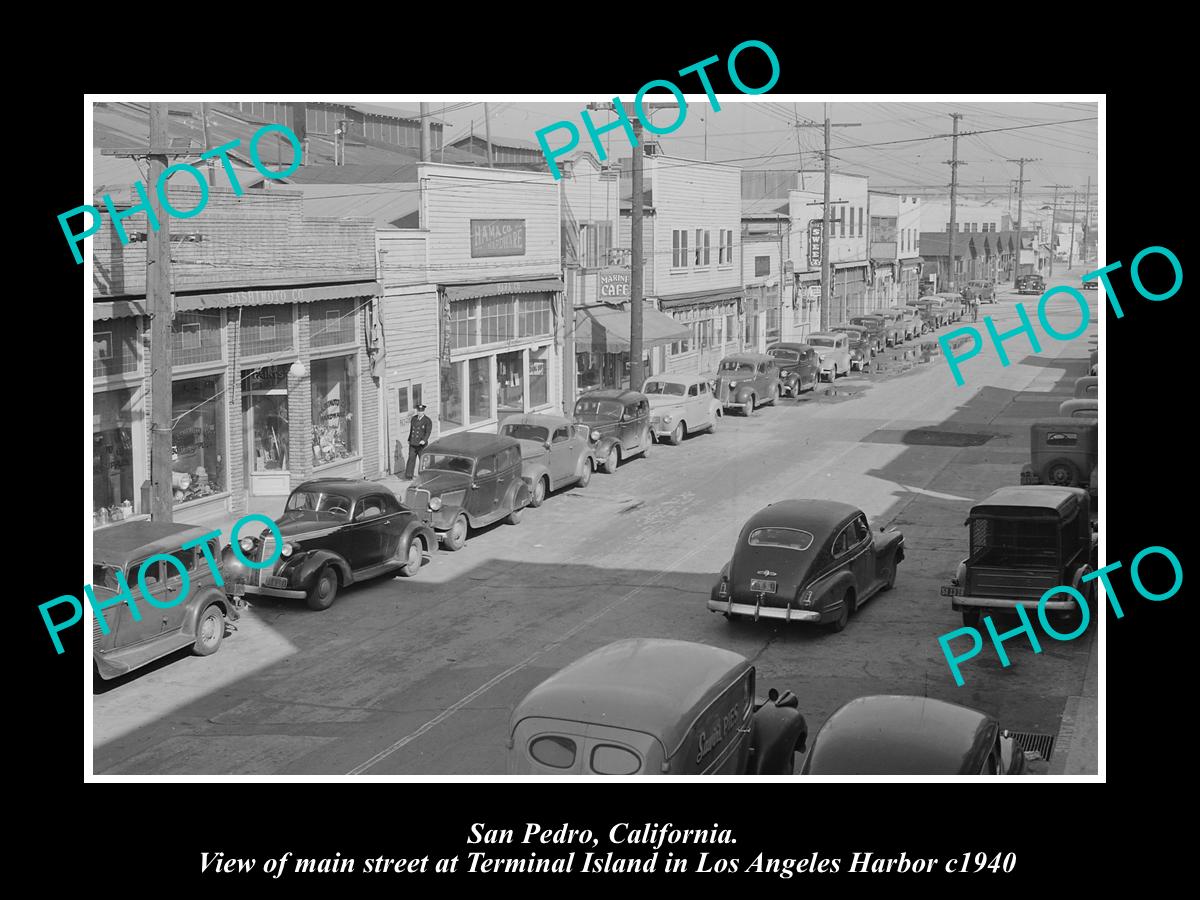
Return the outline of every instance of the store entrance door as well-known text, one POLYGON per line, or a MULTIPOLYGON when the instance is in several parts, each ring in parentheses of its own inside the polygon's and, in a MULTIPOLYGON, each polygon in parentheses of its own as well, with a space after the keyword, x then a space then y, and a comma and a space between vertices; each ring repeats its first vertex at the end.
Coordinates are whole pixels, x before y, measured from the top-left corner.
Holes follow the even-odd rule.
POLYGON ((249 494, 257 496, 286 496, 290 493, 288 401, 287 377, 289 364, 242 372, 243 396, 244 443, 246 449, 245 470, 247 474, 249 494))

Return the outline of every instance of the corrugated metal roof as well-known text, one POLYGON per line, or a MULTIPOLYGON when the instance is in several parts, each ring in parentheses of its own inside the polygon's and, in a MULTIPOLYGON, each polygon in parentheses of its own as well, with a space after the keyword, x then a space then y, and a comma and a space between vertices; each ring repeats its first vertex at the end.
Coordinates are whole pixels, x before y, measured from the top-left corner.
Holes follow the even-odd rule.
POLYGON ((756 218, 760 217, 773 218, 780 216, 788 217, 789 211, 789 203, 787 199, 765 198, 761 199, 742 199, 742 218, 756 218))
POLYGON ((393 183, 367 184, 316 184, 303 183, 292 186, 304 194, 304 217, 369 218, 382 227, 414 228, 419 226, 420 191, 418 186, 393 183))
POLYGON ((346 184, 375 185, 395 183, 415 183, 417 179, 417 157, 412 157, 405 161, 398 161, 394 163, 371 165, 344 165, 340 166, 326 165, 302 166, 287 179, 293 184, 346 184))

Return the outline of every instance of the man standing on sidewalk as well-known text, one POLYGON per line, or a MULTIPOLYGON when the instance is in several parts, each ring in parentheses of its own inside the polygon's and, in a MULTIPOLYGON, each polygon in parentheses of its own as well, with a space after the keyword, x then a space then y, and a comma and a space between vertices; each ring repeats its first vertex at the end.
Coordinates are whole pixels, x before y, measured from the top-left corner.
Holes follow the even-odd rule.
POLYGON ((432 428, 432 421, 425 413, 426 407, 423 403, 416 406, 417 413, 411 420, 408 440, 409 446, 409 453, 405 468, 405 478, 411 480, 416 472, 418 458, 421 452, 428 442, 432 428))

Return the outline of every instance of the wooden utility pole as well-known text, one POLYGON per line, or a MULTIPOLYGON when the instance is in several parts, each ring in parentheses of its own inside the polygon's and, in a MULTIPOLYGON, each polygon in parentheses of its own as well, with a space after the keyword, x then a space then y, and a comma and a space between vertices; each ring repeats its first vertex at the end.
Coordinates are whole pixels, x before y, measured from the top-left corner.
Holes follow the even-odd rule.
POLYGON ((953 129, 952 138, 952 159, 946 163, 951 166, 949 230, 948 239, 948 268, 946 290, 953 291, 955 284, 955 257, 954 252, 957 235, 956 204, 957 198, 957 166, 964 164, 959 162, 957 156, 958 132, 958 121, 962 118, 962 114, 956 113, 951 113, 953 129))
POLYGON ((171 330, 174 311, 171 290, 171 272, 169 219, 162 207, 158 187, 160 178, 167 166, 167 156, 159 151, 169 146, 167 103, 150 103, 148 194, 152 211, 159 224, 157 231, 147 227, 146 297, 150 318, 151 442, 150 465, 151 482, 150 511, 152 522, 173 523, 172 448, 172 426, 173 404, 172 387, 171 330))
MULTIPOLYGON (((1025 181, 1023 173, 1025 163, 1039 161, 1035 158, 1006 159, 1006 161, 1018 163, 1020 167, 1020 174, 1017 180, 1018 202, 1016 228, 1017 236, 1016 259, 1014 260, 1013 281, 1015 286, 1017 277, 1021 274, 1020 268, 1022 249, 1023 186, 1025 181)), ((1036 260, 1036 247, 1034 253, 1036 260)))
POLYGON ((490 134, 490 121, 489 104, 485 102, 483 105, 484 110, 486 150, 487 162, 489 168, 494 167, 492 144, 490 134))
MULTIPOLYGON (((211 147, 208 124, 207 109, 207 103, 200 103, 204 149, 206 153, 211 147)), ((215 185, 215 159, 207 159, 207 171, 208 181, 210 185, 215 185)))
POLYGON ((419 115, 421 120, 420 141, 420 160, 424 162, 431 162, 431 157, 430 150, 431 142, 429 116, 429 105, 422 101, 419 105, 419 115))
POLYGON ((1073 260, 1074 236, 1076 223, 1077 205, 1078 196, 1077 191, 1073 192, 1071 227, 1067 266, 1068 271, 1071 269, 1073 260))
POLYGON ((1090 176, 1088 176, 1087 185, 1085 192, 1085 209, 1083 235, 1081 253, 1085 262, 1090 258, 1089 253, 1089 243, 1091 238, 1090 219, 1090 176))
POLYGON ((1055 240, 1055 224, 1057 216, 1057 193, 1060 188, 1064 189, 1070 186, 1054 184, 1055 185, 1042 185, 1046 188, 1053 188, 1053 194, 1052 207, 1050 221, 1048 247, 1049 245, 1049 264, 1048 277, 1053 276, 1053 266, 1055 254, 1055 250, 1054 246, 1055 240))
POLYGON ((642 124, 632 103, 627 105, 634 131, 634 145, 632 152, 631 273, 630 348, 630 389, 640 391, 644 380, 643 364, 643 290, 644 283, 643 234, 643 191, 644 149, 642 143, 642 124))

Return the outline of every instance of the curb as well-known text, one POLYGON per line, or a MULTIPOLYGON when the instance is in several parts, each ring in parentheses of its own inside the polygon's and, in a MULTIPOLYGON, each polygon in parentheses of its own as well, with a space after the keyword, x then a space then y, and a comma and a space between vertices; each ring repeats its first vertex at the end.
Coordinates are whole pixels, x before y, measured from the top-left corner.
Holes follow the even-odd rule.
POLYGON ((1053 759, 1049 775, 1098 775, 1098 715, 1097 678, 1094 674, 1096 662, 1096 633, 1092 631, 1086 674, 1082 694, 1068 696, 1054 748, 1053 759))

